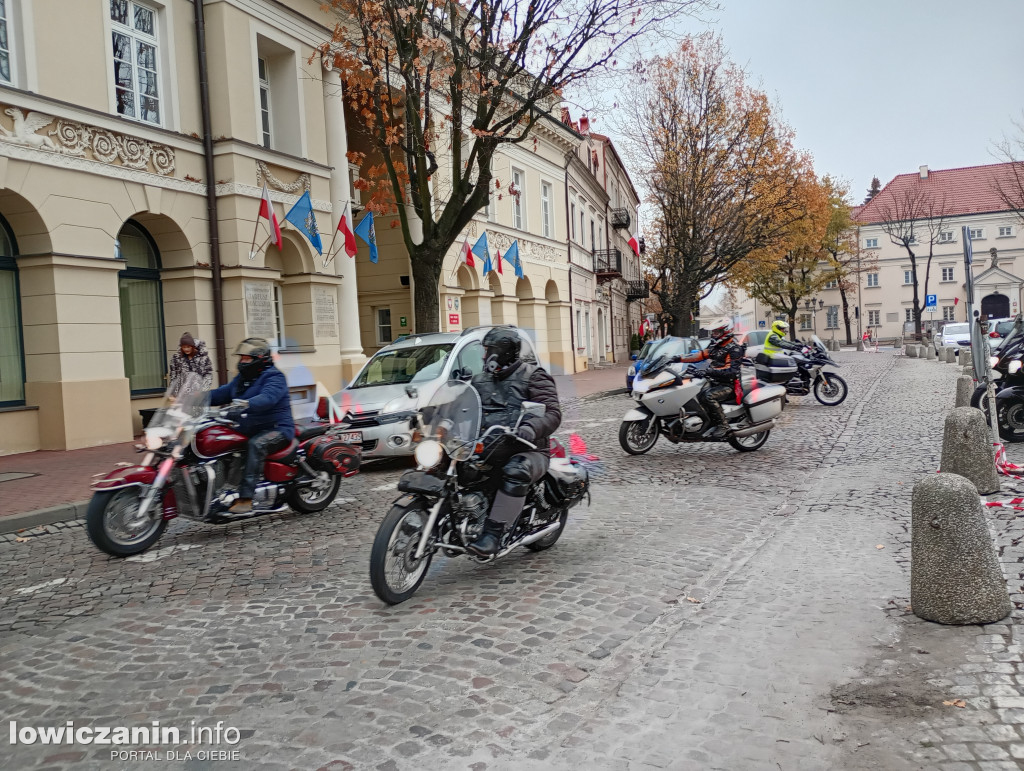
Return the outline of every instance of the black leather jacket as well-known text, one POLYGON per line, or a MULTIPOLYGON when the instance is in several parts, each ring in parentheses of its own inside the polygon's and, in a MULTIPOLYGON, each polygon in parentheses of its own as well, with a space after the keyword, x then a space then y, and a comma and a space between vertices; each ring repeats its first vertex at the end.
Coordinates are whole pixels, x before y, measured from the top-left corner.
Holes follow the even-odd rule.
POLYGON ((533 443, 543 450, 547 449, 548 439, 561 423, 561 414, 556 385, 552 377, 538 365, 520 360, 499 374, 482 373, 473 377, 472 384, 480 394, 483 411, 483 429, 496 425, 514 426, 520 415, 522 403, 527 400, 544 404, 546 408, 545 415, 525 417, 520 425, 527 425, 533 430, 535 437, 533 443))
POLYGON ((737 342, 734 337, 727 345, 711 344, 709 348, 689 356, 680 357, 679 361, 690 363, 710 359, 711 363, 704 373, 707 379, 720 383, 731 383, 740 377, 742 362, 745 352, 746 346, 737 342))

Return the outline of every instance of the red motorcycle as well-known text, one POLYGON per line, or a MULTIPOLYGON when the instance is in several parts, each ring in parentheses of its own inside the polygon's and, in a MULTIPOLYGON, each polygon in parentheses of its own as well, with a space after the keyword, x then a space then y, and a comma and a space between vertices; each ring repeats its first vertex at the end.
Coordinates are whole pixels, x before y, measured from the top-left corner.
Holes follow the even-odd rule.
POLYGON ((138 449, 147 453, 138 465, 125 464, 111 472, 99 475, 92 484, 93 494, 86 516, 86 532, 100 550, 121 558, 145 551, 161 537, 170 519, 180 516, 214 525, 282 511, 289 507, 305 514, 324 510, 336 498, 342 478, 357 474, 361 463, 361 447, 340 440, 341 426, 325 424, 297 431, 288 446, 266 457, 262 480, 254 491, 252 512, 236 515, 227 511, 238 498, 237 492, 244 470, 248 438, 237 431, 237 424, 226 417, 227 409, 247 406, 247 402, 237 400, 224 409, 209 410, 209 394, 200 392, 184 396, 180 401, 157 411, 145 430, 145 446, 138 449))

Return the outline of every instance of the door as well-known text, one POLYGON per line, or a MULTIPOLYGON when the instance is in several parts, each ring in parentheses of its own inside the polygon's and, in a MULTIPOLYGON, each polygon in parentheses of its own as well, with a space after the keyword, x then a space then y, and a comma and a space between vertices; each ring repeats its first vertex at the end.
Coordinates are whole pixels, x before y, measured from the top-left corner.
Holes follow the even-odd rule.
POLYGON ((981 313, 990 319, 999 318, 1006 318, 1010 316, 1010 302, 1008 296, 999 294, 992 294, 983 298, 981 304, 981 313))

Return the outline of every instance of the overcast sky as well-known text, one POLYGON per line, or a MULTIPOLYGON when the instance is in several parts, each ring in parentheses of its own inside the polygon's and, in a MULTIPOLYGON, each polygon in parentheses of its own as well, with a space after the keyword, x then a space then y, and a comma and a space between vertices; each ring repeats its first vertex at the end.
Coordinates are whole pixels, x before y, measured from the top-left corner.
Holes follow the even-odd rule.
POLYGON ((720 32, 734 62, 746 68, 754 81, 779 104, 784 119, 795 129, 797 145, 813 153, 816 171, 849 180, 853 200, 860 203, 874 175, 884 185, 898 173, 915 172, 922 163, 936 169, 995 163, 992 144, 1015 131, 1012 120, 1021 121, 1024 108, 1024 0, 858 0, 720 0, 722 8, 708 28, 720 32))

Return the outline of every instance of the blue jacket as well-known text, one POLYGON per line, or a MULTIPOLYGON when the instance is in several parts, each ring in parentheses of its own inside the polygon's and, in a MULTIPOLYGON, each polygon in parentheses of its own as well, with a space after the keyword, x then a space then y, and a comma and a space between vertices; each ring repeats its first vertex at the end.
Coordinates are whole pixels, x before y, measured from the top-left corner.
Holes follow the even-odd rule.
POLYGON ((227 384, 213 390, 210 395, 211 404, 215 406, 227 404, 236 398, 249 400, 249 405, 246 416, 241 420, 239 428, 242 433, 250 437, 263 431, 278 430, 289 439, 294 437, 295 431, 291 410, 291 402, 285 375, 279 370, 270 365, 247 388, 243 386, 241 375, 237 376, 227 384))

